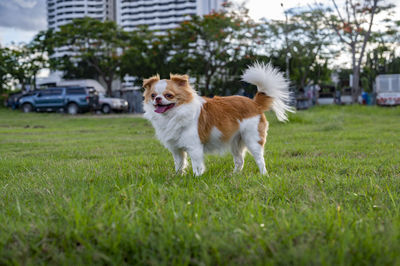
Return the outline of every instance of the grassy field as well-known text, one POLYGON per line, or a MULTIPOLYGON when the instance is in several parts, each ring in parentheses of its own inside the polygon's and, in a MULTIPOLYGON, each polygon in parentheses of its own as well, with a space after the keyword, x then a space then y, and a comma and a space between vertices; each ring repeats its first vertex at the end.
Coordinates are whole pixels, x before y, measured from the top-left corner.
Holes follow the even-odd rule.
POLYGON ((254 160, 248 154, 243 172, 232 175, 233 161, 231 155, 206 157, 207 172, 197 179, 190 174, 179 176, 174 174, 172 157, 154 137, 154 131, 148 122, 141 118, 125 117, 96 117, 41 113, 27 114, 0 109, 0 264, 55 265, 122 264, 245 265, 251 264, 350 265, 400 265, 400 108, 386 108, 353 106, 339 107, 332 106, 316 108, 294 114, 288 124, 278 123, 271 113, 266 114, 271 123, 265 153, 268 176, 259 176, 254 160))

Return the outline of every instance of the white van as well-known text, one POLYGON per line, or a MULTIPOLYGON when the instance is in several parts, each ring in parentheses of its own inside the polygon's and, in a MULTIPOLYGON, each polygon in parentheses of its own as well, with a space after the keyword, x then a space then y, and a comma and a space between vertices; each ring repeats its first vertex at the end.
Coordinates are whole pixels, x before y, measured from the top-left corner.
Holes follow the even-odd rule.
POLYGON ((400 105, 400 74, 387 74, 383 75, 378 75, 376 78, 376 88, 375 86, 376 94, 376 103, 379 105, 393 106, 394 105, 400 105))
POLYGON ((78 79, 76 80, 61 80, 57 82, 57 86, 78 86, 85 87, 94 88, 98 93, 105 94, 106 92, 105 88, 97 81, 92 79, 78 79))

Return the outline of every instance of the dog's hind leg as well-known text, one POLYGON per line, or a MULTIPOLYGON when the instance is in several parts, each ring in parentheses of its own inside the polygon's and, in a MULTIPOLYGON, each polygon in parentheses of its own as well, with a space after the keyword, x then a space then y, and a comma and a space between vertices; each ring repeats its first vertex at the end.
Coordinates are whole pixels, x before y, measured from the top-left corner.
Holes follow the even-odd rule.
POLYGON ((174 149, 170 152, 172 152, 174 158, 175 168, 176 173, 181 174, 183 174, 185 169, 187 166, 187 154, 184 150, 180 149, 174 149))
POLYGON ((238 172, 242 170, 243 169, 245 153, 246 153, 246 149, 245 144, 242 139, 239 133, 232 141, 231 146, 231 152, 233 156, 235 168, 234 167, 234 172, 238 172))
POLYGON ((248 149, 253 156, 261 174, 263 175, 267 174, 267 171, 265 166, 264 155, 264 146, 259 144, 257 141, 250 140, 246 142, 246 145, 248 149))
POLYGON ((241 124, 241 135, 244 142, 247 148, 253 156, 262 176, 268 173, 265 166, 264 155, 264 147, 268 125, 268 123, 265 118, 265 117, 262 113, 260 116, 254 117, 249 119, 241 124))

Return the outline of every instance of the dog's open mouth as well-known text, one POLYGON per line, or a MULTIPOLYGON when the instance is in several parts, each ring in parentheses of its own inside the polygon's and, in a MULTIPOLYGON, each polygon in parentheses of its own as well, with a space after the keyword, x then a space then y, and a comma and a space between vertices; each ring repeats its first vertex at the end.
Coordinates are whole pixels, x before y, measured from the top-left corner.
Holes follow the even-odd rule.
POLYGON ((164 105, 159 104, 155 105, 155 112, 159 113, 163 113, 170 109, 174 107, 175 104, 174 103, 170 103, 172 104, 164 105))

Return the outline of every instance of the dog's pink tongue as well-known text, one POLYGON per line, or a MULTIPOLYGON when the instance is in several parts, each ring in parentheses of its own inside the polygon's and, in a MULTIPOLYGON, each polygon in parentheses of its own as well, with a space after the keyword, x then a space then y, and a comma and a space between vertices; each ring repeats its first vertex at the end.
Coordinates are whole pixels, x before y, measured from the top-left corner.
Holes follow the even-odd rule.
POLYGON ((160 113, 164 113, 166 110, 167 112, 167 110, 169 106, 166 105, 162 106, 158 105, 155 110, 155 112, 160 113))

